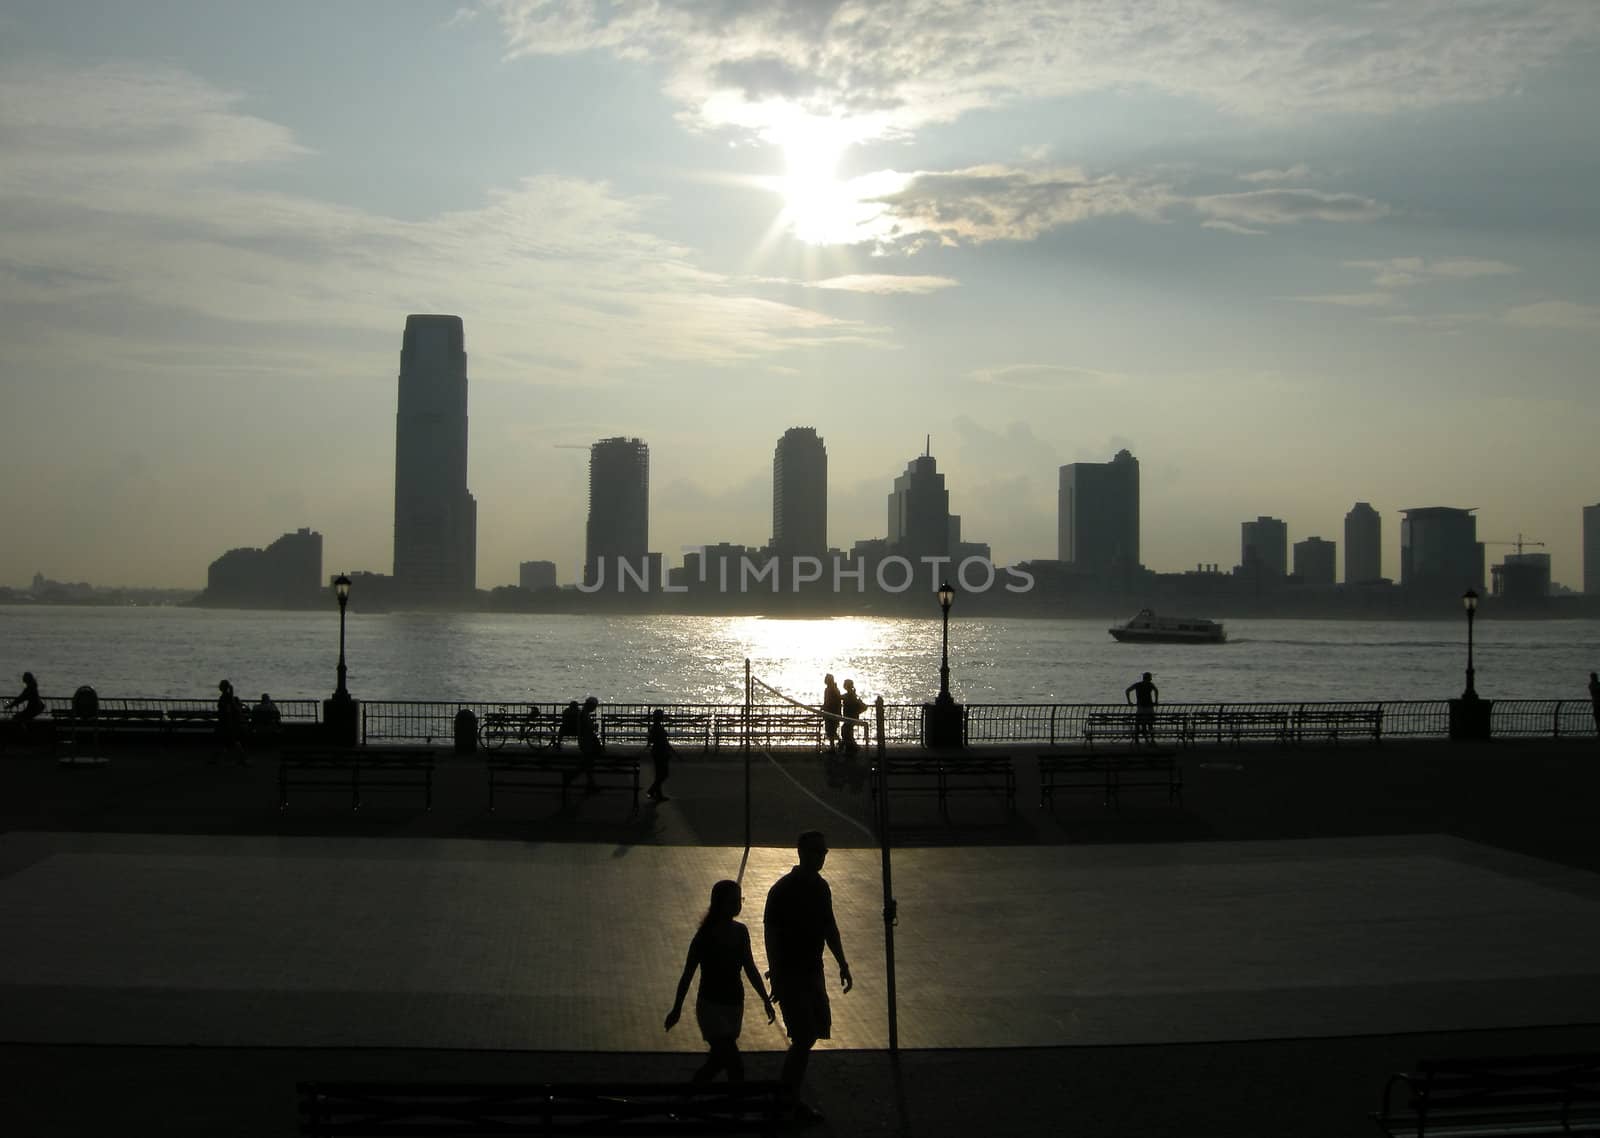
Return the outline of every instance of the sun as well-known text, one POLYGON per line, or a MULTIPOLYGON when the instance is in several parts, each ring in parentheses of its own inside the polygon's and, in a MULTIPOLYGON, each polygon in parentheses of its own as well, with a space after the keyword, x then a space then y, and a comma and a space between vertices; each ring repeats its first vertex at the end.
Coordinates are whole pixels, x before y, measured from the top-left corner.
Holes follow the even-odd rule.
POLYGON ((799 241, 814 245, 848 244, 861 240, 860 224, 872 212, 853 190, 851 183, 838 178, 839 162, 852 141, 846 128, 834 119, 805 118, 790 123, 772 133, 772 140, 782 147, 786 172, 774 184, 784 203, 781 221, 799 241))

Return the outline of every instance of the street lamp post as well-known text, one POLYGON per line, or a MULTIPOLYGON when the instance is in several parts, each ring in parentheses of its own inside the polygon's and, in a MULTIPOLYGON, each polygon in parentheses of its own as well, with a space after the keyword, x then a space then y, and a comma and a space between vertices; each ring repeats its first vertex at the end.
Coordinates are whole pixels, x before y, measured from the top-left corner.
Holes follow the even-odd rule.
POLYGON ((1482 699, 1476 691, 1474 659, 1474 623, 1479 597, 1475 590, 1468 588, 1461 599, 1467 619, 1467 655, 1465 688, 1460 698, 1449 700, 1449 738, 1456 741, 1481 741, 1491 738, 1493 701, 1482 699))
POLYGON ((335 745, 354 746, 359 740, 359 719, 358 706, 347 688, 347 671, 345 653, 346 612, 351 584, 350 578, 342 572, 332 581, 339 608, 339 649, 336 687, 330 699, 324 701, 323 709, 324 725, 330 739, 335 745))
POLYGON ((347 671, 345 656, 345 644, 346 612, 351 582, 348 576, 341 573, 333 582, 339 608, 340 619, 339 632, 339 653, 337 667, 337 682, 333 699, 340 700, 350 700, 346 683, 347 671))
POLYGON ((963 746, 962 707, 956 703, 949 689, 948 639, 949 615, 956 592, 946 580, 941 583, 936 595, 942 612, 942 642, 939 692, 933 704, 925 705, 926 739, 927 747, 939 749, 957 749, 963 746))

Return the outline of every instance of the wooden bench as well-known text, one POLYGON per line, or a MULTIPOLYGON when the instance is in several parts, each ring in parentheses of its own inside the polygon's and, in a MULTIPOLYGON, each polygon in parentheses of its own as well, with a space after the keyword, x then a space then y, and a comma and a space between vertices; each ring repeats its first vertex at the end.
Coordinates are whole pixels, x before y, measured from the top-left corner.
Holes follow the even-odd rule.
POLYGON ((1247 740, 1269 740, 1285 744, 1291 740, 1290 716, 1288 710, 1246 711, 1217 710, 1191 713, 1191 736, 1195 741, 1214 738, 1219 745, 1226 740, 1239 747, 1247 740))
POLYGON ((559 789, 563 808, 567 803, 569 790, 577 780, 583 780, 585 793, 591 781, 596 792, 617 790, 631 795, 630 816, 638 814, 640 789, 640 763, 637 755, 621 755, 607 752, 591 757, 585 756, 576 750, 550 750, 540 753, 492 752, 486 763, 488 776, 489 808, 492 813, 496 809, 498 793, 502 791, 533 791, 547 789, 559 789))
POLYGON ((406 1135, 497 1135, 514 1136, 640 1134, 671 1135, 732 1134, 767 1134, 787 1129, 794 1102, 786 1085, 776 1081, 749 1081, 740 1083, 589 1083, 475 1084, 343 1082, 299 1082, 300 1133, 315 1138, 383 1138, 406 1135))
POLYGON ((1600 1053, 1419 1061, 1414 1071, 1393 1075, 1385 1084, 1380 1109, 1372 1117, 1382 1131, 1393 1138, 1425 1138, 1429 1135, 1487 1138, 1494 1136, 1593 1133, 1600 1127, 1600 1053))
MULTIPOLYGON (((825 730, 823 717, 804 711, 782 712, 754 712, 749 719, 749 738, 752 746, 787 746, 821 750, 825 743, 825 730)), ((744 720, 738 713, 723 715, 715 725, 714 747, 719 750, 724 741, 736 745, 741 742, 744 720)), ((860 718, 855 725, 854 737, 859 747, 866 747, 869 720, 860 718)), ((844 725, 840 722, 840 735, 844 725)))
POLYGON ((948 817, 949 798, 956 793, 991 795, 997 790, 1002 793, 1006 814, 1015 813, 1015 774, 1010 754, 953 754, 907 758, 889 757, 881 764, 874 764, 870 773, 870 798, 875 816, 880 810, 880 784, 886 772, 890 791, 898 795, 933 795, 941 815, 948 817))
POLYGON ((1112 777, 1108 758, 1101 755, 1051 752, 1036 755, 1040 784, 1040 808, 1053 808, 1055 794, 1058 790, 1067 793, 1099 793, 1107 806, 1113 801, 1112 777))
POLYGON ((375 789, 421 789, 424 796, 425 809, 431 810, 435 756, 433 751, 397 748, 364 748, 290 750, 284 751, 279 760, 279 810, 287 809, 290 788, 318 791, 347 790, 351 796, 351 810, 359 810, 364 792, 375 789))
MULTIPOLYGON (((714 733, 714 717, 707 713, 674 713, 669 710, 664 717, 664 724, 670 741, 678 748, 694 747, 704 751, 711 750, 714 733)), ((601 741, 609 746, 615 744, 645 746, 652 717, 650 713, 615 712, 603 715, 599 724, 601 741)))
POLYGON ((77 716, 71 709, 64 708, 50 711, 50 721, 71 732, 95 732, 105 736, 127 737, 161 735, 166 731, 165 715, 160 709, 100 709, 93 718, 77 716))
POLYGON ((1326 739, 1337 745, 1341 733, 1369 736, 1375 744, 1381 742, 1382 724, 1382 708, 1299 708, 1294 717, 1294 735, 1296 742, 1305 742, 1308 737, 1326 739))
POLYGON ((1105 755, 1052 753, 1036 754, 1040 778, 1040 807, 1053 806, 1054 792, 1099 792, 1105 805, 1120 809, 1120 796, 1124 791, 1153 790, 1165 791, 1170 801, 1182 801, 1182 770, 1174 754, 1126 752, 1105 755))
POLYGON ((1193 741, 1189 715, 1179 712, 1164 712, 1160 710, 1147 714, 1142 724, 1137 710, 1106 712, 1091 712, 1084 718, 1083 737, 1085 743, 1091 750, 1096 740, 1124 740, 1137 745, 1142 730, 1151 741, 1164 738, 1184 746, 1193 741))

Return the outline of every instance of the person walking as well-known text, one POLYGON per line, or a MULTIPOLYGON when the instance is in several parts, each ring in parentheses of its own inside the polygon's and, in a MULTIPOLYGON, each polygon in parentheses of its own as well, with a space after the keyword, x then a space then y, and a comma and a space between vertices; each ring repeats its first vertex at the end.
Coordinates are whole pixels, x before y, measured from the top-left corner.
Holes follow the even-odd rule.
POLYGON ((1592 707, 1592 713, 1595 721, 1597 737, 1600 737, 1600 675, 1592 671, 1587 685, 1592 707))
POLYGON ((842 696, 835 682, 834 676, 830 673, 825 675, 824 680, 825 684, 821 708, 825 715, 825 731, 830 753, 836 753, 838 745, 839 725, 838 717, 842 708, 842 696))
POLYGON ((854 733, 854 729, 861 714, 867 706, 857 693, 852 679, 846 678, 841 699, 841 714, 845 717, 842 724, 841 739, 844 751, 847 756, 855 756, 859 749, 854 733))
POLYGON ((216 725, 215 729, 218 754, 231 753, 235 756, 240 765, 246 763, 242 743, 242 707, 229 680, 224 679, 218 683, 219 695, 216 704, 216 725))
POLYGON ((598 734, 597 710, 599 703, 597 697, 590 695, 585 700, 581 708, 578 726, 578 745, 586 780, 586 793, 593 794, 597 791, 592 769, 593 760, 604 752, 604 745, 598 734))
POLYGON ((1141 680, 1129 685, 1125 690, 1125 700, 1130 703, 1136 703, 1134 742, 1136 747, 1142 737, 1152 746, 1156 745, 1154 731, 1155 709, 1159 701, 1159 693, 1150 672, 1144 672, 1141 680))
POLYGON ((665 725, 665 714, 663 709, 658 708, 653 710, 650 724, 647 730, 647 745, 653 764, 653 780, 646 791, 646 797, 652 801, 661 802, 671 801, 662 788, 670 773, 670 760, 675 752, 669 740, 665 725))
POLYGON ((684 969, 678 984, 674 1004, 664 1020, 668 1032, 679 1022, 685 997, 697 968, 701 977, 695 1005, 696 1020, 710 1051, 706 1061, 692 1076, 693 1083, 708 1083, 724 1070, 732 1083, 744 1081, 743 1061, 737 1043, 742 1027, 744 988, 740 972, 761 999, 769 1024, 775 1021, 774 1007, 754 962, 748 927, 735 919, 742 910, 742 895, 737 881, 719 880, 712 888, 709 907, 689 947, 684 969))
POLYGON ((791 1041, 779 1076, 793 1097, 795 1118, 810 1122, 822 1122, 822 1115, 799 1098, 811 1050, 818 1040, 831 1038, 831 1011, 821 953, 825 945, 837 961, 842 992, 847 993, 853 988, 853 978, 843 950, 828 882, 820 875, 829 851, 824 835, 817 830, 800 834, 797 843, 799 863, 769 889, 764 914, 764 939, 773 999, 782 1008, 785 1028, 791 1041))

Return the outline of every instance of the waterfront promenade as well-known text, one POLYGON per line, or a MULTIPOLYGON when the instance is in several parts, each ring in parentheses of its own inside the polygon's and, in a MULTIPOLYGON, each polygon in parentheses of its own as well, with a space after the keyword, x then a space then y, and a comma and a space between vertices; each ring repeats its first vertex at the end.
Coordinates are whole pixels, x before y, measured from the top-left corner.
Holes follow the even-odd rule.
MULTIPOLYGON (((114 752, 106 767, 62 768, 47 756, 8 755, 0 766, 0 957, 8 961, 0 1018, 8 1113, 29 1133, 106 1133, 143 1114, 173 1133, 290 1134, 296 1078, 459 1079, 682 1078, 701 1047, 691 1028, 660 1031, 684 948, 713 879, 743 875, 753 931, 766 887, 791 864, 794 833, 819 825, 836 847, 828 866, 858 989, 836 1000, 836 1039, 814 1062, 812 1096, 837 1134, 1364 1134, 1384 1076, 1422 1056, 1599 1048, 1600 970, 1591 963, 1600 925, 1600 859, 1592 819, 1600 750, 1590 741, 1185 750, 1185 804, 1133 795, 1113 814, 1091 797, 1040 811, 1028 752, 1018 751, 1018 813, 989 798, 955 799, 947 822, 925 801, 895 802, 901 1064, 886 1060, 881 887, 864 785, 811 754, 755 761, 751 850, 744 851, 742 763, 690 755, 675 765, 670 802, 631 819, 618 795, 581 799, 562 812, 553 796, 520 796, 490 815, 480 761, 443 759, 430 813, 410 796, 374 797, 354 816, 338 795, 303 796, 276 810, 275 763, 207 766, 204 752, 114 752)), ((744 1041, 754 1076, 775 1068, 782 1035, 748 1017, 744 1041)))

